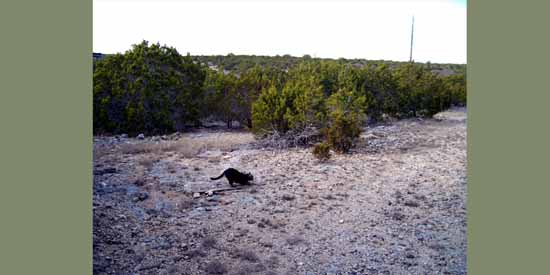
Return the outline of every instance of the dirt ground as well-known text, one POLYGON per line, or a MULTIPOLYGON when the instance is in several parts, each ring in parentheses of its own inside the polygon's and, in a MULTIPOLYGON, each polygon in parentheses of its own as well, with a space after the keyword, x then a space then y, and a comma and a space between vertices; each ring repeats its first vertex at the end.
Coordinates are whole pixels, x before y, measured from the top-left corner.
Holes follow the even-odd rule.
POLYGON ((333 154, 327 163, 319 163, 311 153, 311 149, 272 150, 258 147, 249 132, 204 130, 190 133, 140 139, 121 137, 94 137, 93 232, 94 274, 393 274, 466 274, 466 109, 453 109, 426 120, 412 119, 366 128, 357 147, 348 155, 333 154), (210 181, 228 167, 252 173, 255 179, 253 185, 234 190, 211 194, 195 193, 229 186, 225 179, 210 181))

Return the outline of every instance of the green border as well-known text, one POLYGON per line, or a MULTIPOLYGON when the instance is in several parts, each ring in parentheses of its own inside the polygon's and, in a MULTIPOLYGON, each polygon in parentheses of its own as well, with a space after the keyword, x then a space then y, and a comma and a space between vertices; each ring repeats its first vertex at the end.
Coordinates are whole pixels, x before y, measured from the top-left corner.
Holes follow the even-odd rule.
POLYGON ((468 1, 468 198, 468 274, 548 274, 550 220, 548 206, 550 190, 549 168, 550 144, 549 109, 550 95, 548 85, 549 43, 550 3, 546 1, 468 1))
MULTIPOLYGON (((76 1, 64 0, 34 1, 32 5, 26 1, 0 0, 0 129, 0 274, 92 274, 91 164, 91 90, 92 0, 76 1)), ((468 235, 468 274, 544 274, 548 272, 547 264, 549 241, 548 200, 549 188, 547 175, 550 137, 548 124, 550 95, 547 85, 549 37, 549 3, 542 1, 468 1, 468 88, 469 96, 468 147, 468 235)))
POLYGON ((92 108, 91 103, 92 77, 92 1, 57 0, 31 1, 1 0, 0 5, 0 168, 0 274, 92 274, 92 194, 91 190, 92 174, 92 108))

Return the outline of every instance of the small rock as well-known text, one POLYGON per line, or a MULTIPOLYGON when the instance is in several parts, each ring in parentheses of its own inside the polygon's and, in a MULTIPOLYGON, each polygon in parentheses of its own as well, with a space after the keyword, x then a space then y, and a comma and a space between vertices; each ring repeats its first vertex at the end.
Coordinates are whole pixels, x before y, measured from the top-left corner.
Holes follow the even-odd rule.
POLYGON ((145 135, 142 133, 138 135, 137 138, 138 139, 140 139, 141 140, 145 138, 145 135))
POLYGON ((282 197, 283 200, 290 201, 295 199, 296 197, 293 195, 288 194, 284 194, 282 197))
POLYGON ((211 201, 214 202, 219 201, 219 198, 216 196, 211 196, 206 198, 207 201, 211 201))
POLYGON ((193 194, 193 198, 200 198, 200 193, 197 192, 193 194))
POLYGON ((409 200, 404 203, 405 206, 414 207, 418 207, 419 205, 419 203, 415 201, 411 200, 409 200))
POLYGON ((344 220, 339 220, 340 225, 341 224, 344 223, 344 220))
POLYGON ((146 200, 148 197, 148 193, 144 192, 141 192, 137 194, 133 199, 134 202, 146 200))
POLYGON ((207 190, 207 196, 213 196, 214 195, 214 191, 213 190, 209 190, 208 192, 207 190))
POLYGON ((285 213, 288 212, 284 209, 280 207, 275 207, 272 212, 275 213, 285 213))
POLYGON ((426 200, 427 199, 425 195, 415 195, 414 198, 418 200, 426 200))
POLYGON ((115 168, 105 168, 107 169, 99 170, 94 171, 94 175, 99 175, 108 174, 117 173, 117 169, 115 168))
POLYGON ((136 179, 133 184, 137 186, 141 186, 145 185, 145 181, 143 179, 139 178, 140 179, 136 179))

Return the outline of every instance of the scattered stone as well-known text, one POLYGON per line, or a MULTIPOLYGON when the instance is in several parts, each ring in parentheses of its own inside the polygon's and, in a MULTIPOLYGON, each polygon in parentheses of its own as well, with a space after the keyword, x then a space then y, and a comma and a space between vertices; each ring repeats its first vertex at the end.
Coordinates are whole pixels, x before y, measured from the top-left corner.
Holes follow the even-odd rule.
MULTIPOLYGON (((111 137, 96 137, 94 142, 104 155, 94 161, 94 175, 105 168, 116 167, 114 175, 96 176, 93 187, 94 245, 93 272, 99 274, 216 274, 221 269, 214 266, 207 271, 206 266, 216 260, 227 267, 223 274, 309 274, 466 274, 466 246, 465 169, 466 161, 464 133, 447 133, 436 127, 447 127, 443 122, 438 126, 428 121, 429 135, 420 128, 422 122, 394 122, 399 125, 369 126, 362 136, 377 131, 370 141, 360 140, 355 149, 359 154, 335 154, 335 159, 318 173, 319 166, 304 147, 287 150, 247 147, 231 153, 225 148, 214 164, 197 157, 186 157, 182 151, 175 156, 150 156, 160 160, 147 169, 137 161, 150 155, 117 155, 118 144, 157 146, 151 140, 156 137, 146 137, 144 141, 123 140, 111 137), (226 182, 210 182, 207 178, 216 170, 235 165, 254 174, 259 184, 221 195, 206 192, 194 194, 192 190, 207 190, 227 186, 226 182), (257 254, 257 262, 241 259, 226 259, 234 248, 245 248, 257 254), (206 236, 216 238, 219 245, 207 250, 202 242, 206 236), (177 167, 176 173, 169 173, 171 166, 177 167), (275 262, 269 259, 274 255, 281 258, 275 262), (404 154, 398 148, 412 148, 404 154), (156 205, 160 201, 175 205, 156 205), (324 259, 324 261, 302 261, 308 259, 324 259), (192 235, 194 231, 203 235, 192 235)), ((215 130, 202 135, 207 138, 226 135, 215 130)), ((194 138, 196 133, 185 133, 194 138)))
POLYGON ((143 140, 145 137, 146 136, 142 133, 138 135, 137 138, 138 139, 143 140))

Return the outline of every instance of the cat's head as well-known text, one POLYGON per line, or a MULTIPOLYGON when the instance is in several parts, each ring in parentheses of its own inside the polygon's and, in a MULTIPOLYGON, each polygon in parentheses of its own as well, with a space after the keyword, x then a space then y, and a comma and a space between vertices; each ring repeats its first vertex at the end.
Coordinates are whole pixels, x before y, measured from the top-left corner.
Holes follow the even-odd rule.
POLYGON ((251 181, 255 180, 254 179, 253 175, 251 173, 247 173, 246 175, 248 180, 251 181))

